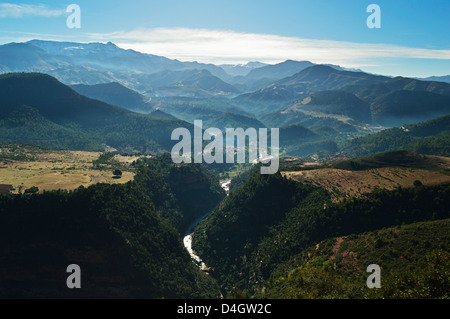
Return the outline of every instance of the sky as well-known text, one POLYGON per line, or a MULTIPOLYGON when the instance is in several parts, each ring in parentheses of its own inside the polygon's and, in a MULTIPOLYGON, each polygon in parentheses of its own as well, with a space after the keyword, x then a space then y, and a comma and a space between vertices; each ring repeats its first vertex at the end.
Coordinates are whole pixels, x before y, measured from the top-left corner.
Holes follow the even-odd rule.
POLYGON ((257 61, 274 64, 290 59, 301 61, 306 60, 316 63, 330 63, 378 74, 397 76, 424 77, 450 74, 450 0, 233 0, 74 0, 30 1, 18 1, 0 2, 0 44, 36 39, 81 42, 113 42, 120 47, 180 60, 219 64, 242 64, 251 61, 257 61), (70 14, 66 10, 70 4, 77 4, 81 10, 81 28, 69 28, 66 22, 70 14), (369 28, 366 22, 373 12, 366 12, 369 4, 376 4, 380 9, 381 28, 369 28))

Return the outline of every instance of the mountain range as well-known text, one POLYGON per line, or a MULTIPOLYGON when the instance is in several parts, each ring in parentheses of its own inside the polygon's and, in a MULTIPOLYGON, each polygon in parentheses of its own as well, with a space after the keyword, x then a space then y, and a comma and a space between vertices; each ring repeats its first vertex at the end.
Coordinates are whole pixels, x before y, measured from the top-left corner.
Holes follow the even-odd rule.
POLYGON ((234 95, 251 90, 260 88, 275 81, 294 74, 314 64, 307 61, 287 61, 273 65, 269 65, 255 61, 244 65, 217 65, 194 62, 183 62, 163 57, 120 48, 111 42, 105 43, 82 43, 33 40, 25 43, 11 43, 0 46, 0 72, 4 73, 13 72, 42 72, 53 76, 67 85, 83 84, 88 85, 117 82, 136 91, 160 95, 184 95, 188 96, 209 95, 234 95), (164 88, 154 93, 155 88, 164 88))
POLYGON ((433 76, 425 78, 421 78, 421 80, 430 81, 434 81, 450 83, 450 75, 446 75, 444 76, 433 76))
MULTIPOLYGON (((9 128, 15 123, 30 126, 34 119, 34 131, 38 132, 33 139, 22 130, 3 130, 4 140, 33 142, 58 141, 58 147, 76 146, 89 149, 100 149, 104 144, 115 148, 136 150, 137 144, 141 145, 140 151, 150 152, 169 149, 170 129, 156 130, 163 120, 171 125, 187 126, 195 120, 203 120, 206 125, 223 129, 227 126, 242 127, 280 127, 285 135, 292 131, 292 126, 304 127, 320 137, 314 141, 308 141, 308 149, 315 153, 323 147, 327 151, 336 150, 336 144, 386 128, 427 121, 450 113, 450 84, 445 82, 376 75, 332 65, 317 65, 311 62, 290 60, 272 65, 256 62, 240 65, 217 65, 180 61, 120 48, 112 43, 79 43, 34 40, 24 43, 11 43, 0 46, 0 72, 37 72, 51 75, 54 79, 36 74, 28 77, 16 74, 2 76, 3 108, 2 121, 9 128), (129 144, 124 132, 113 132, 115 126, 125 122, 135 128, 130 130, 143 137, 142 144, 136 141, 129 144), (139 132, 134 131, 146 121, 158 121, 139 132), (49 131, 56 132, 65 138, 58 139, 49 131), (310 148, 310 143, 319 143, 310 148), (44 96, 43 91, 52 93, 44 96), (64 110, 57 107, 64 104, 64 110), (96 105, 91 108, 85 105, 96 105)), ((284 145, 292 151, 299 147, 303 150, 305 139, 300 139, 296 145, 284 145)))
MULTIPOLYGON (((450 95, 450 87, 449 83, 424 81, 401 77, 393 78, 368 74, 362 72, 340 71, 327 66, 313 66, 292 76, 278 81, 260 90, 234 98, 241 104, 270 105, 273 110, 272 104, 284 105, 289 104, 300 106, 307 105, 320 105, 320 107, 313 108, 309 107, 309 111, 323 112, 336 115, 348 115, 355 120, 387 126, 396 126, 430 119, 450 113, 450 105, 448 99, 450 95), (357 100, 361 102, 353 110, 356 114, 348 114, 349 109, 343 111, 342 106, 336 108, 336 104, 344 104, 347 109, 357 100), (314 100, 321 100, 315 103, 314 100)), ((290 108, 278 110, 283 113, 290 108)))

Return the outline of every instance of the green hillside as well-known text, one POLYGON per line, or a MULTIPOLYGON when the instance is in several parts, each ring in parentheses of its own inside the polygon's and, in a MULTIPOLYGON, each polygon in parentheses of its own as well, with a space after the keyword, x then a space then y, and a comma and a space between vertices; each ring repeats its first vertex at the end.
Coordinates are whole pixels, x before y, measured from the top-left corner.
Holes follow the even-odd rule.
POLYGON ((310 97, 304 100, 296 106, 300 109, 327 114, 332 114, 346 116, 358 121, 369 123, 372 121, 371 114, 370 105, 352 94, 344 91, 325 91, 312 94, 310 97))
POLYGON ((247 290, 252 294, 257 293, 278 265, 288 260, 310 246, 326 239, 338 236, 346 236, 403 224, 410 224, 416 222, 449 218, 450 185, 446 184, 437 186, 405 189, 398 189, 393 191, 379 190, 360 198, 354 198, 338 203, 332 203, 329 194, 322 189, 300 184, 296 185, 278 175, 267 177, 255 173, 238 189, 233 191, 215 210, 211 215, 196 228, 194 236, 194 248, 211 269, 211 273, 223 288, 229 291, 234 286, 242 290, 247 290))
POLYGON ((397 126, 405 124, 415 123, 426 120, 432 119, 450 113, 450 96, 442 95, 430 92, 399 90, 381 96, 375 99, 371 105, 372 115, 374 122, 386 126, 397 126))
POLYGON ((281 127, 279 132, 280 134, 280 145, 282 146, 297 145, 316 140, 320 138, 317 134, 301 125, 289 125, 291 126, 281 127))
POLYGON ((177 118, 170 114, 165 112, 158 109, 153 111, 152 112, 148 114, 155 117, 159 117, 171 119, 175 119, 177 118))
POLYGON ((182 121, 138 114, 124 109, 82 96, 50 76, 41 74, 8 74, 0 76, 0 133, 0 142, 7 142, 32 143, 53 148, 84 150, 101 150, 107 145, 122 151, 136 151, 144 153, 154 153, 166 150, 170 150, 173 144, 171 140, 171 133, 175 128, 182 127, 190 128, 188 123, 182 121), (29 107, 25 113, 16 111, 24 105, 29 107))
POLYGON ((279 266, 268 282, 264 295, 265 298, 286 299, 309 298, 307 299, 351 298, 449 298, 450 278, 446 273, 450 266, 450 219, 416 223, 404 226, 397 226, 380 230, 336 238, 331 238, 320 242, 306 249, 286 263, 279 266), (382 269, 382 287, 374 292, 367 288, 366 283, 368 275, 366 268, 372 264, 379 264, 382 269))
POLYGON ((336 143, 332 140, 319 140, 321 141, 316 141, 299 144, 294 146, 288 147, 284 150, 287 156, 302 157, 306 157, 310 155, 318 153, 325 154, 330 153, 334 153, 338 151, 338 147, 336 143))
POLYGON ((191 75, 176 83, 175 84, 179 85, 183 85, 197 88, 202 89, 209 92, 222 93, 239 93, 239 90, 230 84, 227 83, 217 77, 212 75, 209 71, 205 70, 195 70, 191 75))
POLYGON ((99 100, 109 104, 117 106, 136 112, 147 114, 153 111, 155 106, 159 103, 153 101, 149 98, 144 96, 134 91, 129 89, 118 83, 105 83, 107 84, 87 85, 82 85, 84 84, 70 86, 80 94, 90 98, 99 100))
POLYGON ((169 153, 165 153, 154 158, 148 159, 140 159, 135 165, 139 170, 139 174, 135 177, 135 181, 142 186, 153 200, 162 217, 168 220, 183 234, 186 230, 187 226, 199 217, 212 210, 225 196, 224 190, 220 187, 218 178, 202 165, 190 165, 188 164, 180 166, 173 164, 172 160, 169 153))
POLYGON ((354 139, 348 142, 343 148, 344 153, 351 157, 357 157, 389 151, 402 149, 412 151, 419 152, 423 154, 433 155, 450 156, 450 151, 448 146, 450 143, 449 135, 450 129, 450 114, 428 121, 385 130, 378 133, 354 139))
POLYGON ((380 95, 403 90, 419 92, 424 91, 441 95, 450 95, 450 84, 441 82, 424 81, 408 78, 399 77, 393 78, 370 74, 362 72, 344 71, 324 65, 316 65, 305 69, 289 77, 284 78, 257 91, 244 94, 235 99, 239 101, 266 103, 272 101, 276 101, 280 102, 290 100, 290 101, 303 99, 314 93, 323 91, 340 90, 355 94, 359 98, 364 100, 365 102, 370 103, 380 95))
POLYGON ((17 107, 5 117, 0 117, 0 140, 3 142, 14 142, 18 141, 22 143, 46 146, 58 149, 65 149, 69 147, 80 150, 97 150, 102 149, 101 141, 97 140, 86 132, 81 131, 76 128, 68 127, 54 123, 43 116, 36 108, 23 105, 17 107))

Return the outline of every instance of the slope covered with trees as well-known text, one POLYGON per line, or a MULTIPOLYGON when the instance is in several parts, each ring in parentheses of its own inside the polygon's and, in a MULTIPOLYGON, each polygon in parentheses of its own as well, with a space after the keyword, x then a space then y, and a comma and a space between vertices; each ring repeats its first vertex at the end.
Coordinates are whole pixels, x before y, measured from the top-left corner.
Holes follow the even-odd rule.
POLYGON ((339 202, 332 203, 329 194, 322 189, 300 184, 295 184, 278 176, 264 177, 255 172, 241 188, 233 191, 229 197, 222 202, 208 219, 201 223, 194 233, 194 247, 208 266, 212 268, 211 272, 224 290, 231 291, 234 286, 251 294, 258 294, 277 266, 289 260, 308 247, 328 238, 362 233, 402 224, 406 225, 422 221, 446 219, 450 217, 448 210, 450 196, 450 186, 446 184, 436 186, 399 189, 393 191, 377 190, 361 198, 352 198, 339 202))
POLYGON ((445 219, 397 226, 369 232, 324 240, 306 249, 286 263, 280 265, 268 281, 263 298, 279 298, 296 299, 301 298, 316 299, 339 298, 413 298, 417 299, 440 298, 449 298, 450 278, 447 273, 450 266, 449 240, 450 220, 445 219), (381 266, 382 288, 375 291, 367 289, 366 282, 368 274, 365 269, 372 264, 377 264, 381 266))
POLYGON ((53 148, 57 148, 84 150, 103 150, 106 145, 124 151, 136 151, 144 153, 154 153, 170 149, 174 144, 171 140, 171 133, 175 128, 182 127, 190 128, 189 124, 179 120, 167 119, 134 113, 130 111, 82 96, 48 75, 33 74, 8 74, 0 76, 0 141, 5 142, 14 142, 36 144, 53 148), (26 112, 17 112, 22 107, 26 107, 26 112))
POLYGON ((195 218, 216 204, 225 194, 213 176, 200 166, 170 166, 164 158, 156 158, 145 162, 137 163, 138 173, 135 181, 122 185, 97 184, 88 188, 81 187, 74 191, 58 191, 30 194, 0 196, 0 270, 0 296, 22 298, 219 298, 219 290, 213 281, 198 269, 183 246, 178 229, 184 219, 195 218), (71 264, 79 264, 82 272, 82 289, 71 291, 66 287, 66 267, 71 264))
POLYGON ((138 169, 138 173, 135 178, 135 182, 138 183, 153 200, 162 217, 166 218, 175 227, 183 234, 188 226, 193 221, 211 211, 225 196, 225 192, 220 186, 218 177, 204 166, 197 164, 193 164, 177 165, 173 164, 170 154, 166 153, 150 159, 140 159, 135 165, 138 169))
POLYGON ((448 145, 450 145, 449 133, 450 131, 450 115, 446 115, 435 119, 420 123, 407 125, 390 129, 384 130, 376 134, 369 135, 351 140, 344 145, 343 150, 345 154, 351 157, 357 157, 369 155, 387 151, 400 150, 406 150, 413 151, 424 154, 433 155, 450 156, 450 151, 448 145))
POLYGON ((415 123, 445 115, 450 113, 450 96, 429 92, 405 90, 399 90, 377 97, 373 102, 371 108, 374 122, 380 124, 387 126, 399 126, 399 125, 415 123))
POLYGON ((114 83, 109 83, 93 85, 88 85, 80 84, 71 86, 74 90, 80 94, 90 98, 99 100, 109 104, 117 106, 136 112, 146 114, 151 113, 154 109, 154 107, 159 103, 152 101, 152 99, 144 96, 135 91, 129 89, 119 83, 113 82, 114 83))

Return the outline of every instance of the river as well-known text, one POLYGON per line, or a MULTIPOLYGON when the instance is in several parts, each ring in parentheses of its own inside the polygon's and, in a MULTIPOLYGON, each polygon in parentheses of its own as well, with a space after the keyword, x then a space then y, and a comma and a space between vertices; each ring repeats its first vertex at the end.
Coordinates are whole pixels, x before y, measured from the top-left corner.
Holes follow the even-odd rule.
MULTIPOLYGON (((185 247, 189 253, 191 257, 199 267, 203 270, 208 270, 208 268, 205 264, 192 248, 192 239, 193 231, 198 224, 204 219, 212 213, 210 211, 206 214, 198 218, 193 222, 190 224, 185 234, 184 235, 183 242, 185 247)), ((226 192, 228 197, 229 192, 229 188, 231 181, 232 180, 222 180, 224 181, 220 181, 221 186, 226 192)))

